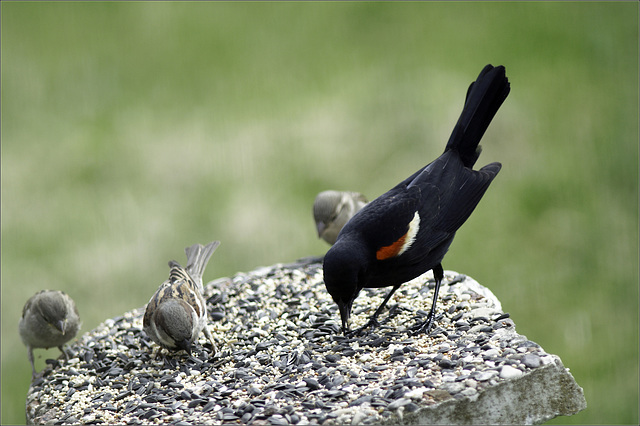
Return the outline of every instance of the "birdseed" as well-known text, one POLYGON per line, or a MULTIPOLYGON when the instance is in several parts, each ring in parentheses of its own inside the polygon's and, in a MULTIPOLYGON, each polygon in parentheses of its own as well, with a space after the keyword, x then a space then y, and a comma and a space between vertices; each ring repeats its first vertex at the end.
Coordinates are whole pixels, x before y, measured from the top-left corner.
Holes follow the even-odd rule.
MULTIPOLYGON (((380 325, 357 336, 343 336, 340 332, 340 318, 337 306, 324 287, 321 263, 308 261, 267 267, 210 282, 204 287, 210 318, 208 326, 221 351, 217 355, 202 334, 193 353, 160 351, 142 330, 143 307, 107 321, 68 346, 69 361, 56 360, 32 384, 27 397, 27 421, 35 423, 78 424, 275 424, 380 424, 451 398, 474 398, 485 389, 552 362, 553 357, 515 331, 515 325, 493 294, 469 277, 447 270, 438 301, 436 320, 430 334, 413 335, 410 327, 425 320, 432 300, 433 278, 430 272, 401 286, 379 319, 380 325)), ((350 328, 362 327, 383 299, 388 289, 364 289, 354 303, 350 328)))

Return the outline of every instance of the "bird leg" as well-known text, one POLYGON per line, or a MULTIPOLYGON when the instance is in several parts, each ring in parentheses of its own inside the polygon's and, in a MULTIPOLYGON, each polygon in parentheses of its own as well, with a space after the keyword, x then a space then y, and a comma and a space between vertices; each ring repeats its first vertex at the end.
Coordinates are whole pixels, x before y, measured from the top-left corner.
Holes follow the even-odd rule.
POLYGON ((28 358, 30 362, 32 369, 32 381, 35 380, 37 374, 35 368, 34 361, 33 350, 29 345, 28 348, 28 358))
POLYGON ((64 350, 63 345, 62 345, 58 347, 58 348, 62 353, 64 356, 66 361, 69 361, 69 356, 65 349, 64 350))
POLYGON ((208 328, 207 329, 207 325, 205 325, 203 329, 204 329, 205 336, 206 336, 212 345, 213 353, 213 355, 217 354, 218 350, 217 346, 208 328))
POLYGON ((401 285, 396 285, 388 293, 383 301, 366 323, 361 327, 351 333, 355 335, 359 334, 366 329, 370 327, 376 327, 380 325, 377 319, 389 300, 395 292, 401 285))
MULTIPOLYGON (((154 359, 157 361, 167 358, 162 356, 162 349, 159 345, 156 349, 154 359)), ((153 355, 153 348, 152 350, 152 357, 153 355)))
POLYGON ((441 283, 444 277, 444 272, 440 263, 432 269, 435 281, 435 287, 433 299, 431 308, 429 312, 426 320, 421 324, 411 327, 411 328, 416 330, 412 334, 428 333, 432 326, 434 321, 435 316, 436 304, 441 283))

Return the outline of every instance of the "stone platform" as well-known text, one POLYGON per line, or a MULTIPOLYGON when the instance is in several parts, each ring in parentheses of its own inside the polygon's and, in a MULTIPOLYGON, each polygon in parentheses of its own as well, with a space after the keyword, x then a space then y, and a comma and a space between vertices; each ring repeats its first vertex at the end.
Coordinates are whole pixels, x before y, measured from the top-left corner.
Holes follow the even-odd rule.
MULTIPOLYGON (((30 387, 26 403, 27 422, 34 424, 315 424, 421 424, 488 423, 529 424, 540 423, 560 415, 572 415, 587 407, 583 392, 559 358, 516 332, 514 323, 491 292, 470 278, 447 270, 438 303, 437 320, 430 334, 411 335, 410 326, 423 320, 430 307, 434 284, 430 272, 402 286, 390 301, 389 308, 381 316, 381 325, 361 336, 345 337, 340 334, 338 309, 324 288, 321 265, 316 258, 291 264, 266 267, 208 283, 205 288, 210 318, 210 329, 220 349, 216 355, 203 335, 193 354, 160 352, 142 330, 143 307, 106 321, 69 346, 70 361, 55 360, 30 387)), ((364 290, 354 303, 351 328, 362 326, 381 301, 388 289, 364 290)))

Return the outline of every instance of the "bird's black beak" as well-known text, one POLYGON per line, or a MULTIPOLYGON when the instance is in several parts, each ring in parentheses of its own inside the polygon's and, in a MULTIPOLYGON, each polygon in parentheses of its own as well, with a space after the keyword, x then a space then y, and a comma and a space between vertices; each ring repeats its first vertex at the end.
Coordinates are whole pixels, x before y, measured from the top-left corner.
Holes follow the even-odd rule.
POLYGON ((349 330, 348 324, 351 312, 352 306, 352 302, 346 302, 340 301, 336 304, 338 304, 342 322, 342 331, 345 336, 349 330))
POLYGON ((321 238, 322 234, 326 228, 326 226, 324 222, 317 222, 316 224, 318 236, 318 238, 321 238))

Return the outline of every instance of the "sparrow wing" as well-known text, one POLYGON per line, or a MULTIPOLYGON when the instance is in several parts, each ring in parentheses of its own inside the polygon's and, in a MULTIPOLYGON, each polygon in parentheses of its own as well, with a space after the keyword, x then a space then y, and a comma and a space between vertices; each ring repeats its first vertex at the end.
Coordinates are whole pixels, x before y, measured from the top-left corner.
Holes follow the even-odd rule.
POLYGON ((146 327, 150 326, 153 314, 161 303, 169 299, 178 299, 183 301, 192 306, 197 316, 201 317, 206 314, 206 305, 196 285, 183 268, 173 266, 170 280, 164 282, 149 301, 143 319, 143 325, 146 327))
POLYGON ((39 292, 34 295, 30 297, 23 307, 22 316, 22 318, 25 318, 33 303, 37 295, 41 293, 42 292, 39 292))
POLYGON ((177 295, 176 298, 180 299, 190 305, 194 310, 198 318, 203 317, 203 309, 207 310, 203 300, 203 299, 199 292, 191 286, 186 283, 181 283, 180 285, 176 286, 175 291, 177 295))
POLYGON ((149 301, 147 305, 143 319, 143 326, 145 329, 151 326, 153 313, 154 313, 159 303, 159 298, 161 294, 160 290, 166 283, 165 281, 161 286, 154 294, 149 301))

